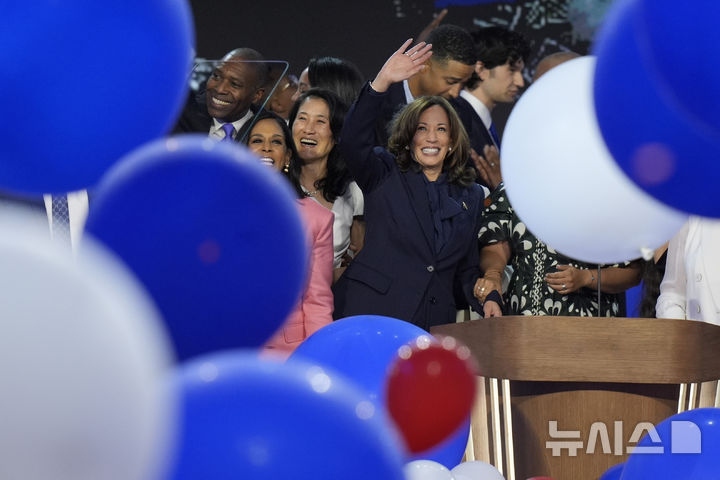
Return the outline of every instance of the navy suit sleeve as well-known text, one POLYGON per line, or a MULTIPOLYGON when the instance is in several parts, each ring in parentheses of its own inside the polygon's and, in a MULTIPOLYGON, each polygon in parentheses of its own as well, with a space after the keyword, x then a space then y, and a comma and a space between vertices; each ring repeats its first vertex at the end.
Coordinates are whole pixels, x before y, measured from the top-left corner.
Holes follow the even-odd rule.
MULTIPOLYGON (((482 314, 483 310, 482 306, 473 293, 475 283, 480 275, 480 271, 479 266, 480 262, 479 255, 479 247, 477 241, 472 241, 465 256, 462 260, 458 267, 457 273, 461 283, 463 292, 469 305, 477 312, 482 314)), ((484 193, 480 186, 474 183, 471 187, 474 197, 477 201, 473 202, 475 216, 475 220, 472 231, 473 239, 477 238, 477 233, 481 227, 484 195, 484 193)))
POLYGON ((381 111, 382 106, 386 93, 375 92, 368 84, 364 88, 346 116, 339 144, 341 152, 349 170, 360 188, 366 193, 374 189, 391 170, 395 165, 394 157, 384 149, 374 145, 376 120, 381 111))

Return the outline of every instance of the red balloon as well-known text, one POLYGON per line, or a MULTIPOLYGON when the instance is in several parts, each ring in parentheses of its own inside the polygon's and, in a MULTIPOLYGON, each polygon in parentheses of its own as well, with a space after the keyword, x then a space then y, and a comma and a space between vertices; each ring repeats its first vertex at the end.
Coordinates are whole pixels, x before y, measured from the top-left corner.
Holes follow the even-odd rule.
POLYGON ((473 404, 476 388, 476 372, 475 363, 468 347, 459 344, 453 337, 445 337, 438 343, 431 343, 427 337, 420 337, 414 344, 399 348, 398 356, 389 373, 386 393, 388 410, 405 441, 411 453, 423 452, 440 443, 456 431, 469 415, 473 404))

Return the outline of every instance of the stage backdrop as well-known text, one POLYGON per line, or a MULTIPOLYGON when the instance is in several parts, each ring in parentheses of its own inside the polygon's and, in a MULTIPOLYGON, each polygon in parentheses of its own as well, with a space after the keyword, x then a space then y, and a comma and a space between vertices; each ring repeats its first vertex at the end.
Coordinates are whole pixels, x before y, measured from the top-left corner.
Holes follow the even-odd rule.
MULTIPOLYGON (((191 0, 197 31, 197 57, 214 60, 235 47, 253 47, 268 59, 285 60, 290 63, 290 72, 299 75, 311 57, 327 55, 343 57, 355 63, 366 76, 374 75, 389 55, 407 38, 416 36, 443 7, 450 11, 443 21, 470 29, 491 25, 501 25, 525 34, 532 43, 532 56, 524 73, 528 82, 540 57, 562 50, 573 50, 583 54, 587 53, 592 38, 611 0, 523 0, 498 2, 483 0, 323 0, 291 1, 268 0, 252 2, 232 0, 191 0)), ((499 106, 494 114, 497 123, 503 125, 511 106, 499 106)))

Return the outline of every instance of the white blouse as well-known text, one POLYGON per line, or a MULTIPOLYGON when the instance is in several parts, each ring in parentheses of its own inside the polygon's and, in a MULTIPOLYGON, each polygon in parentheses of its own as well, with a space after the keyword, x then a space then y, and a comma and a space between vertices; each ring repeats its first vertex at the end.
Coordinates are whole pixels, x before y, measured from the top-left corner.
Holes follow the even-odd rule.
POLYGON ((720 325, 720 221, 691 216, 690 219, 669 243, 666 269, 656 307, 656 317, 661 318, 673 318, 698 320, 720 325))
POLYGON ((341 265, 342 259, 350 244, 350 230, 354 217, 363 215, 364 209, 364 200, 362 192, 356 183, 353 180, 348 186, 344 195, 336 198, 331 210, 334 215, 333 231, 334 247, 334 254, 333 267, 338 269, 341 265))

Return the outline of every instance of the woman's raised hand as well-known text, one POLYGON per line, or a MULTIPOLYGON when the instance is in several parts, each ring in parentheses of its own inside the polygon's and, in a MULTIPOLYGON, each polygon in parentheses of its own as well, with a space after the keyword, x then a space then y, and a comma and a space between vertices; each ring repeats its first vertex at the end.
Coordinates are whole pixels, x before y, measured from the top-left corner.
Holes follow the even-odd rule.
POLYGON ((425 63, 432 55, 432 45, 422 42, 405 51, 412 42, 412 39, 408 39, 385 63, 376 77, 371 84, 373 90, 380 93, 385 92, 391 84, 405 80, 424 69, 425 63))

